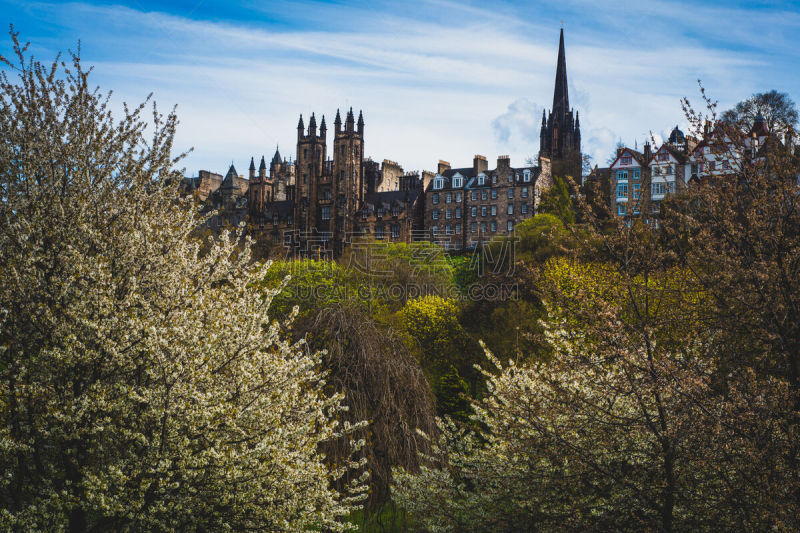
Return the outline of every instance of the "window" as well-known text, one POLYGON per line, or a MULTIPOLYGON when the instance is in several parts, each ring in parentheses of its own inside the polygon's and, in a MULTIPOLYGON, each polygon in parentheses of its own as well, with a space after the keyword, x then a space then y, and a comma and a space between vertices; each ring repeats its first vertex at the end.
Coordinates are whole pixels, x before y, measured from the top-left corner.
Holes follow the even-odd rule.
POLYGON ((375 229, 375 238, 378 239, 383 239, 384 235, 384 229, 382 225, 378 225, 375 229))
POLYGON ((671 164, 666 167, 666 174, 674 174, 674 168, 671 164))
POLYGON ((528 196, 528 187, 524 187, 522 188, 521 197, 523 198, 527 198, 528 196))
POLYGON ((330 192, 329 190, 325 190, 324 192, 323 190, 323 200, 327 201, 330 200, 330 192))
POLYGON ((487 200, 487 189, 486 191, 485 189, 481 191, 481 199, 483 200, 487 200))
POLYGON ((635 199, 639 199, 640 195, 640 185, 639 183, 635 183, 634 185, 633 183, 633 198, 635 199))
POLYGON ((723 170, 729 170, 730 168, 730 163, 728 160, 724 160, 723 163, 723 170))
POLYGON ((321 219, 324 220, 330 220, 331 216, 331 208, 328 206, 324 207, 322 207, 321 212, 321 219))
POLYGON ((290 245, 292 241, 292 236, 291 232, 287 231, 284 235, 284 244, 286 245, 290 245))
POLYGON ((473 191, 475 190, 471 191, 471 200, 475 201, 477 198, 477 191, 473 191))
POLYGON ((435 193, 433 194, 432 203, 434 204, 438 204, 439 202, 439 193, 435 193))
POLYGON ((461 209, 460 207, 455 209, 455 218, 461 219, 461 209))
POLYGON ((627 180, 628 178, 628 171, 626 170, 618 170, 616 174, 616 178, 618 181, 621 180, 627 180))
POLYGON ((521 207, 521 213, 523 214, 527 214, 528 212, 528 204, 522 204, 521 207))
POLYGON ((438 220, 439 218, 439 210, 437 209, 432 211, 432 219, 434 220, 438 220))
POLYGON ((471 233, 476 233, 477 224, 474 222, 472 222, 471 225, 471 233))
POLYGON ((440 177, 436 177, 434 180, 433 187, 435 189, 442 189, 444 180, 440 177))
POLYGON ((716 169, 716 161, 710 161, 709 164, 709 170, 711 171, 715 171, 716 169))
POLYGON ((455 233, 457 234, 461 234, 461 224, 456 224, 455 227, 455 233))
POLYGON ((514 197, 514 190, 513 188, 509 188, 508 191, 508 197, 509 199, 513 199, 514 197))
POLYGON ((447 209, 445 213, 445 218, 447 219, 451 219, 452 217, 452 211, 451 209, 447 209))
POLYGON ((451 225, 447 224, 445 227, 445 232, 447 235, 451 235, 452 233, 452 229, 451 225))
POLYGON ((513 230, 514 224, 512 220, 509 220, 507 223, 507 230, 508 232, 512 232, 513 230))
POLYGON ((661 153, 660 155, 659 153, 658 160, 661 161, 668 161, 669 159, 669 154, 667 153, 661 153))
POLYGON ((628 187, 627 183, 618 183, 617 186, 617 198, 627 198, 628 192, 628 187))
POLYGON ((456 192, 455 201, 458 203, 462 202, 462 193, 459 191, 456 192))
POLYGON ((492 221, 491 226, 491 230, 492 232, 496 232, 497 230, 497 223, 496 221, 492 221))
POLYGON ((496 216, 497 212, 497 207, 496 205, 492 205, 491 208, 491 214, 492 216, 496 216))
POLYGON ((641 174, 641 169, 637 168, 632 170, 632 178, 635 179, 639 179, 641 174))
POLYGON ((400 236, 400 232, 401 228, 399 224, 393 224, 391 228, 392 236, 394 238, 399 238, 400 236))
POLYGON ((509 204, 507 210, 507 214, 512 215, 514 211, 513 206, 513 204, 509 204))
POLYGON ((626 205, 624 204, 618 204, 617 207, 617 214, 620 215, 625 215, 626 213, 626 205))
POLYGON ((399 206, 393 206, 392 211, 392 216, 396 217, 399 216, 400 212, 400 210, 399 206))
POLYGON ((378 207, 376 211, 376 216, 377 218, 381 218, 383 216, 384 212, 382 207, 378 207))
POLYGON ((653 174, 656 175, 660 175, 661 173, 661 168, 657 166, 653 168, 653 174))
POLYGON ((497 199, 497 191, 496 189, 492 189, 491 194, 491 198, 493 199, 497 199))
POLYGON ((487 207, 485 206, 481 206, 481 216, 483 217, 487 216, 487 207))
POLYGON ((478 184, 479 186, 483 186, 485 182, 485 174, 481 173, 478 177, 478 184))
POLYGON ((667 188, 664 183, 658 182, 654 183, 653 183, 651 187, 651 191, 652 195, 662 195, 666 193, 667 192, 667 188))
POLYGON ((478 207, 475 206, 471 207, 471 215, 472 217, 476 217, 477 215, 477 208, 478 207))
POLYGON ((627 165, 632 163, 632 156, 626 155, 628 156, 623 156, 620 161, 622 165, 627 165))
POLYGON ((432 235, 435 236, 438 234, 438 226, 433 225, 431 229, 432 235))
POLYGON ((462 177, 460 176, 455 176, 457 177, 453 177, 453 181, 452 184, 453 188, 458 188, 462 187, 462 177))
POLYGON ((529 169, 525 169, 523 175, 523 181, 527 183, 528 182, 530 182, 531 175, 531 171, 529 169))
POLYGON ((481 222, 481 233, 486 233, 487 229, 487 223, 485 222, 481 222))
POLYGON ((448 192, 447 194, 446 192, 446 203, 451 203, 452 201, 452 193, 448 192))

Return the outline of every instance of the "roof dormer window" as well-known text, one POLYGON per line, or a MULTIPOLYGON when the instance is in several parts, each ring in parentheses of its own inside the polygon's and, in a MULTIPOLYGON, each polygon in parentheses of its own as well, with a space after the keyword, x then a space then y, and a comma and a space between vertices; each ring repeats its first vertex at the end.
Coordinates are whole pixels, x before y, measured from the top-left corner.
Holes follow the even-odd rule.
POLYGON ((485 183, 485 177, 486 177, 484 173, 480 173, 478 176, 478 184, 479 186, 483 186, 485 183))
POLYGON ((461 188, 463 183, 463 178, 460 176, 454 176, 452 182, 453 189, 454 188, 461 188))
POLYGON ((434 179, 433 188, 436 189, 442 189, 443 187, 444 181, 442 177, 438 176, 434 179))
POLYGON ((529 169, 525 169, 523 175, 523 181, 526 182, 530 182, 531 176, 531 172, 529 169))

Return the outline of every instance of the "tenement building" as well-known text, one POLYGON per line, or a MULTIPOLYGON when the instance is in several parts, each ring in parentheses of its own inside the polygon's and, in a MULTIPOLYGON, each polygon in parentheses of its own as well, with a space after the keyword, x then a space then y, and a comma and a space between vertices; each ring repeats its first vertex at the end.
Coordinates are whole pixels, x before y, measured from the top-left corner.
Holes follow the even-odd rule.
POLYGON ((645 142, 642 152, 626 147, 618 147, 614 161, 607 169, 595 169, 589 179, 599 180, 608 177, 603 186, 608 187, 610 193, 607 198, 612 213, 627 220, 640 217, 658 223, 662 201, 668 196, 700 182, 709 181, 713 182, 726 180, 734 176, 742 166, 760 160, 768 149, 787 149, 793 152, 793 135, 789 134, 781 138, 771 134, 763 117, 759 114, 740 143, 734 143, 722 133, 727 129, 707 121, 697 137, 686 135, 676 125, 665 142, 654 151, 649 142, 645 142))
POLYGON ((257 168, 255 158, 251 158, 248 176, 239 175, 232 164, 225 176, 204 170, 196 177, 183 179, 183 194, 193 194, 211 215, 206 228, 217 232, 227 227, 245 225, 247 234, 255 240, 259 256, 295 255, 316 257, 341 254, 346 245, 356 239, 407 242, 417 239, 431 239, 450 250, 473 249, 496 236, 511 235, 519 222, 534 215, 541 193, 552 185, 553 174, 580 176, 581 164, 579 116, 569 105, 563 28, 560 35, 552 110, 542 118, 538 162, 520 167, 512 167, 508 156, 498 156, 495 169, 490 169, 486 157, 476 154, 470 167, 451 168, 449 163, 440 161, 436 172, 405 172, 399 163, 386 159, 379 163, 365 156, 365 122, 362 112, 356 118, 351 107, 343 120, 337 109, 330 147, 325 116, 318 123, 314 112, 309 118, 307 127, 301 114, 297 127, 295 160, 283 159, 277 149, 268 166, 263 155, 257 168))

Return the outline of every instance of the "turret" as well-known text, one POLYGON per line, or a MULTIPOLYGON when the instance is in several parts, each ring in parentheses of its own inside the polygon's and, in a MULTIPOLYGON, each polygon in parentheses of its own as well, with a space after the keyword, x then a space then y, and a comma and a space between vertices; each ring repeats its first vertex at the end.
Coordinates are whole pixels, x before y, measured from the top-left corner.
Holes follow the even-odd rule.
POLYGON ((335 125, 335 133, 339 133, 341 130, 341 125, 342 123, 339 110, 337 107, 337 111, 334 123, 335 125))
POLYGON ((254 159, 252 156, 249 168, 249 177, 251 180, 255 178, 256 167, 255 166, 254 159))
POLYGON ((324 115, 322 117, 320 128, 320 136, 325 139, 326 135, 327 128, 324 115))
POLYGON ((309 136, 316 136, 316 129, 317 127, 316 122, 315 115, 312 111, 312 114, 309 122, 308 133, 309 136))
POLYGON ((303 137, 304 131, 305 128, 303 118, 301 113, 300 116, 297 128, 298 130, 298 139, 300 139, 303 137))
POLYGON ((358 127, 358 133, 362 135, 363 135, 364 129, 364 121, 362 112, 360 109, 359 116, 357 125, 358 127))
POLYGON ((352 106, 348 112, 346 119, 346 131, 350 132, 354 131, 354 123, 355 121, 352 109, 352 106))
POLYGON ((266 178, 266 169, 267 169, 264 156, 262 155, 261 161, 259 167, 259 176, 262 180, 266 178))

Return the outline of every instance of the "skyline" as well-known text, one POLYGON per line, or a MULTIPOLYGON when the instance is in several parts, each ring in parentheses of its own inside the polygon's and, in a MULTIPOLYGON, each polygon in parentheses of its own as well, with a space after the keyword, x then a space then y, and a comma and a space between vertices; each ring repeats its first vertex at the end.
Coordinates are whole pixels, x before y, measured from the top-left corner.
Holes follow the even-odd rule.
MULTIPOLYGON (((389 2, 340 4, 323 2, 150 2, 84 2, 66 3, 1 1, 9 20, 40 59, 49 61, 58 50, 74 49, 79 38, 84 62, 95 66, 94 81, 104 90, 114 90, 113 104, 141 102, 151 91, 163 111, 177 104, 180 121, 175 150, 195 149, 181 164, 191 176, 201 169, 224 173, 232 161, 242 175, 252 156, 270 158, 278 144, 284 157, 294 153, 298 116, 324 115, 330 124, 337 109, 363 109, 366 123, 365 154, 379 161, 385 158, 399 162, 407 170, 432 170, 440 158, 461 166, 480 153, 491 161, 506 153, 517 166, 537 154, 542 109, 550 109, 561 20, 564 25, 571 106, 580 113, 584 150, 602 167, 619 139, 632 146, 654 134, 657 141, 677 125, 686 128, 679 101, 683 95, 699 106, 698 77, 722 111, 754 93, 775 89, 800 99, 795 71, 800 55, 790 36, 800 34, 798 3, 708 3, 699 8, 672 1, 597 7, 582 0, 559 2, 471 4, 434 0, 396 6, 389 2)), ((11 52, 8 36, 0 47, 3 56, 11 52)))

